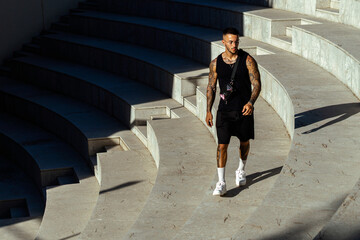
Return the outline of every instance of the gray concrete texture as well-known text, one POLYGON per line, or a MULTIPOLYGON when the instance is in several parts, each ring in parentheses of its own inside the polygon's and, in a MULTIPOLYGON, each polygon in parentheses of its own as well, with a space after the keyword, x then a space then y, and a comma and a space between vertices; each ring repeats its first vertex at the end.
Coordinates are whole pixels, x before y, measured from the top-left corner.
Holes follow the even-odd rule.
POLYGON ((278 9, 304 14, 325 19, 331 21, 337 22, 353 26, 360 29, 358 13, 360 9, 360 3, 356 0, 337 1, 329 0, 307 0, 309 1, 301 0, 302 1, 294 0, 275 0, 271 1, 267 0, 234 0, 238 2, 252 4, 278 9))
POLYGON ((7 141, 2 144, 2 153, 10 155, 20 169, 24 169, 31 178, 26 187, 16 186, 10 185, 17 182, 7 179, 7 185, 8 190, 3 189, 1 198, 10 198, 12 193, 26 189, 28 191, 33 190, 30 185, 31 182, 37 183, 35 193, 24 195, 20 195, 27 201, 30 216, 27 221, 24 217, 23 219, 15 218, 2 223, 1 231, 4 238, 9 239, 36 239, 55 239, 59 239, 72 235, 72 231, 76 231, 81 232, 87 223, 91 212, 98 195, 98 185, 94 176, 83 158, 70 146, 66 144, 56 137, 40 128, 25 121, 10 115, 3 113, 1 115, 1 132, 13 141, 7 141), (76 176, 79 180, 79 184, 74 184, 58 186, 57 180, 64 169, 70 169, 74 170, 76 176), (42 208, 38 206, 43 202, 42 197, 45 197, 46 203, 45 214, 42 208), (23 230, 22 234, 16 231, 16 227, 23 230), (45 196, 42 196, 44 188, 47 188, 45 196), (38 227, 34 229, 34 223, 38 223, 38 227), (40 170, 34 172, 34 168, 40 170))
POLYGON ((25 121, 5 113, 1 113, 1 133, 2 137, 6 137, 2 143, 2 153, 14 158, 18 165, 28 174, 37 185, 39 192, 42 192, 43 187, 54 185, 56 182, 58 177, 61 177, 67 169, 75 168, 77 176, 80 180, 89 176, 89 174, 84 174, 80 171, 76 171, 86 165, 84 159, 68 145, 55 136, 45 131, 41 128, 25 121), (46 148, 46 153, 42 150, 46 148))
MULTIPOLYGON (((44 36, 44 40, 42 43, 43 54, 54 57, 57 57, 66 60, 70 60, 93 67, 112 72, 147 84, 155 88, 172 97, 182 104, 182 96, 194 95, 196 87, 193 81, 189 81, 188 76, 197 76, 193 73, 201 74, 207 70, 199 71, 201 65, 195 62, 180 57, 172 56, 164 52, 157 52, 151 49, 147 49, 140 47, 124 43, 106 40, 99 41, 98 39, 72 34, 57 33, 57 34, 44 36), (163 61, 168 58, 176 58, 175 62, 171 61, 163 61), (154 64, 158 68, 153 68, 154 64), (75 52, 80 53, 74 55, 75 52), (181 73, 175 75, 173 73, 181 73)), ((196 77, 190 78, 195 81, 196 77)))
POLYGON ((141 83, 127 79, 123 77, 103 71, 72 63, 36 56, 29 56, 27 57, 19 58, 12 60, 12 67, 16 72, 16 76, 19 80, 23 79, 37 85, 78 99, 96 107, 106 112, 121 121, 129 128, 139 124, 145 124, 147 119, 152 115, 169 114, 172 108, 178 108, 180 104, 158 91, 141 83), (79 95, 78 89, 83 89, 79 95))
POLYGON ((2 1, 0 4, 0 31, 2 34, 0 41, 0 63, 7 58, 11 57, 12 52, 21 48, 22 44, 31 40, 31 38, 37 35, 42 31, 44 23, 47 30, 53 22, 57 21, 59 17, 67 13, 69 8, 75 8, 80 0, 15 0, 17 1, 2 1), (44 12, 44 18, 42 17, 44 12))
POLYGON ((84 158, 87 159, 99 151, 106 145, 120 145, 118 133, 125 127, 113 118, 90 106, 80 102, 77 102, 72 99, 64 97, 58 94, 53 94, 49 92, 30 85, 15 81, 15 80, 2 79, 1 89, 3 96, 2 107, 8 111, 38 124, 42 127, 54 133, 78 149, 84 158))
POLYGON ((2 156, 0 158, 0 170, 1 168, 0 186, 2 190, 0 194, 0 209, 1 213, 9 209, 5 208, 5 202, 11 203, 12 202, 21 199, 26 199, 26 211, 28 212, 28 216, 14 217, 5 219, 2 213, 0 221, 0 233, 3 239, 14 239, 19 238, 30 239, 34 239, 39 229, 44 209, 44 203, 41 194, 33 180, 15 163, 13 159, 2 156), (21 233, 18 229, 25 229, 21 233))
MULTIPOLYGON (((196 27, 186 24, 178 23, 134 17, 123 16, 115 14, 91 12, 77 13, 70 16, 70 29, 74 23, 76 31, 79 29, 87 29, 83 33, 98 37, 105 37, 110 39, 126 41, 147 46, 151 45, 158 49, 165 49, 185 57, 190 57, 185 54, 183 50, 189 44, 200 50, 195 51, 185 51, 192 53, 192 58, 206 64, 224 50, 222 44, 218 42, 219 36, 218 31, 201 27, 196 27), (128 33, 132 36, 129 40, 126 34, 115 36, 110 34, 114 28, 120 28, 126 24, 128 33), (179 41, 175 48, 170 49, 166 47, 169 43, 173 43, 172 39, 176 39, 179 35, 183 41, 179 41), (146 37, 147 41, 143 42, 144 37, 143 32, 147 33, 155 29, 155 33, 150 34, 150 38, 146 37), (96 31, 100 26, 103 26, 101 31, 96 31), (206 51, 209 54, 201 54, 206 51), (133 25, 128 23, 137 23, 133 25), (166 42, 167 45, 161 44, 166 42)), ((284 91, 280 83, 272 79, 267 81, 265 80, 273 77, 262 68, 262 72, 265 90, 263 92, 265 97, 280 114, 286 125, 291 136, 293 131, 294 121, 292 116, 291 101, 277 97, 279 96, 288 97, 286 93, 278 94, 277 91, 284 91), (269 89, 267 82, 271 82, 271 89, 269 89), (286 110, 279 110, 286 105, 286 110)), ((196 85, 203 85, 198 81, 196 85)), ((246 42, 244 45, 246 51, 246 42)))
MULTIPOLYGON (((142 148, 125 151, 120 150, 110 151, 98 154, 99 160, 101 167, 101 185, 96 205, 91 217, 86 227, 82 233, 80 239, 114 239, 115 236, 118 240, 126 234, 129 229, 137 219, 146 202, 155 181, 157 170, 151 155, 144 145, 142 148)), ((130 135, 124 138, 124 142, 133 141, 137 141, 139 145, 143 145, 134 135, 130 135)))
MULTIPOLYGON (((331 23, 311 17, 273 9, 267 9, 248 12, 245 12, 244 34, 258 40, 273 44, 274 39, 273 35, 285 35, 285 27, 296 25, 293 29, 294 35, 293 46, 289 45, 288 50, 300 55, 320 65, 343 81, 359 97, 358 76, 359 66, 356 48, 356 41, 349 41, 349 39, 355 39, 359 36, 358 30, 338 24, 331 23), (346 75, 340 70, 346 68, 346 75), (321 41, 321 44, 313 44, 321 41), (251 26, 262 26, 255 28, 251 26), (323 23, 319 25, 313 23, 323 23), (303 29, 307 30, 299 33, 303 29), (343 33, 339 35, 339 30, 343 33), (330 66, 340 66, 338 67, 328 67, 330 66), (351 34, 351 38, 347 37, 351 34), (329 65, 333 61, 334 63, 329 65)), ((153 23, 144 19, 132 17, 117 17, 113 14, 106 15, 106 14, 83 13, 78 15, 92 16, 91 20, 83 20, 82 23, 86 22, 90 26, 94 26, 94 18, 101 18, 104 25, 104 19, 113 21, 111 26, 115 26, 116 21, 122 22, 141 23, 146 26, 152 26, 152 30, 157 23, 157 29, 165 29, 166 22, 157 21, 153 23)), ((183 26, 174 24, 171 28, 174 33, 173 39, 179 31, 184 34, 193 36, 201 32, 203 37, 197 37, 210 40, 215 38, 215 32, 205 31, 201 28, 191 29, 185 25, 183 26)), ((200 61, 204 63, 208 62, 208 56, 195 54, 196 59, 201 59, 200 61)), ((135 32, 140 29, 133 26, 128 26, 129 31, 135 32)), ((205 41, 202 41, 203 46, 199 49, 205 49, 209 48, 205 41)), ((171 34, 168 25, 164 34, 171 34)), ((177 53, 181 54, 183 47, 179 47, 177 53)), ((188 41, 182 41, 183 45, 188 43, 188 41)), ((245 11, 246 7, 238 13, 245 11)), ((211 58, 216 56, 212 53, 211 58)), ((196 41, 192 40, 194 46, 196 41)), ((213 45, 210 49, 214 49, 213 45)))
POLYGON ((174 239, 230 239, 237 232, 239 228, 245 221, 256 209, 261 204, 263 199, 271 188, 288 154, 290 146, 290 140, 285 128, 280 118, 276 115, 274 111, 261 97, 256 104, 255 119, 255 136, 256 140, 251 142, 251 151, 247 165, 248 184, 243 188, 236 188, 234 180, 234 173, 238 166, 238 151, 239 143, 236 138, 232 138, 229 148, 229 155, 226 171, 226 177, 228 192, 223 198, 219 198, 212 196, 212 192, 218 177, 215 175, 212 181, 206 184, 208 190, 203 197, 202 201, 196 208, 189 219, 185 223, 184 227, 179 230, 174 239))
MULTIPOLYGON (((347 74, 338 74, 334 72, 334 68, 326 68, 326 70, 331 72, 348 86, 359 97, 358 79, 359 69, 358 59, 352 55, 356 52, 357 45, 355 41, 349 42, 347 35, 351 34, 356 39, 359 35, 357 29, 333 22, 329 22, 312 16, 274 9, 265 9, 260 7, 224 1, 192 1, 190 5, 189 2, 185 1, 170 1, 165 3, 157 1, 153 1, 139 2, 135 1, 129 2, 123 2, 111 5, 113 11, 141 16, 180 21, 182 22, 222 29, 230 25, 234 25, 239 27, 241 33, 257 40, 272 44, 278 42, 274 36, 281 35, 285 35, 285 26, 316 24, 321 23, 317 31, 310 32, 310 37, 306 35, 294 34, 294 42, 293 46, 286 43, 283 47, 310 60, 320 56, 319 51, 326 53, 321 61, 315 63, 323 66, 325 62, 329 63, 335 61, 332 65, 339 66, 346 64, 347 74), (236 14, 243 19, 244 23, 237 23, 233 21, 231 23, 219 21, 212 24, 207 16, 217 16, 213 19, 232 19, 232 14, 236 14), (322 45, 316 49, 309 51, 309 46, 322 40, 322 45), (171 9, 177 9, 186 12, 183 14, 170 14, 171 9), (145 10, 156 7, 162 9, 159 14, 155 11, 149 11, 145 10), (198 18, 192 18, 187 16, 192 16, 195 8, 198 18), (331 33, 332 28, 338 39, 334 40, 331 33), (134 7, 144 5, 144 11, 134 7), (304 52, 310 52, 314 58, 302 53, 304 52), (208 19, 206 23, 202 23, 202 19, 208 19), (209 11, 216 11, 211 15, 209 11), (325 33, 321 37, 321 31, 325 33), (326 34, 328 29, 330 34, 326 34), (314 41, 313 37, 318 38, 314 41), (177 15, 180 19, 176 18, 177 15)), ((311 6, 311 4, 299 3, 293 1, 287 2, 286 6, 293 6, 286 10, 302 9, 298 6, 311 6)), ((357 9, 358 3, 349 4, 353 7, 347 7, 350 9, 357 9)), ((282 47, 281 40, 278 47, 282 47)))

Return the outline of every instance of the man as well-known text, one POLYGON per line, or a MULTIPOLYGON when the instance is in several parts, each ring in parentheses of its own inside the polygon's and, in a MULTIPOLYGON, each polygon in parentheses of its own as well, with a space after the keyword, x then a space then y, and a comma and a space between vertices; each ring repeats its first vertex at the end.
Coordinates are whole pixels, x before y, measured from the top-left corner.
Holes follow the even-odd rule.
POLYGON ((207 88, 207 109, 206 122, 209 127, 213 127, 213 117, 211 111, 215 97, 217 81, 219 78, 220 96, 221 96, 216 118, 216 125, 218 141, 217 154, 217 168, 219 180, 216 185, 213 195, 224 195, 226 192, 225 169, 227 158, 227 150, 231 136, 237 136, 240 141, 239 154, 239 166, 235 173, 235 182, 237 186, 242 186, 246 184, 246 175, 244 170, 250 147, 249 139, 254 139, 254 120, 253 116, 254 104, 258 97, 261 90, 260 76, 256 61, 246 52, 238 48, 239 42, 239 32, 234 28, 228 28, 223 31, 223 38, 222 42, 225 47, 225 51, 216 58, 210 62, 209 82, 207 88), (238 60, 234 81, 231 83, 231 76, 237 60, 238 60))

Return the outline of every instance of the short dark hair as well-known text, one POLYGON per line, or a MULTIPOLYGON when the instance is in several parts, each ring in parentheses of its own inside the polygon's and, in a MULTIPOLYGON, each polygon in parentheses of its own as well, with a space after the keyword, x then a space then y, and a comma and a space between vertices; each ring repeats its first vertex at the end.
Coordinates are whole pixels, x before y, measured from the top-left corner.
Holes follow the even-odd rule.
POLYGON ((227 28, 223 30, 223 35, 231 34, 235 35, 239 35, 239 32, 236 28, 230 27, 227 28))

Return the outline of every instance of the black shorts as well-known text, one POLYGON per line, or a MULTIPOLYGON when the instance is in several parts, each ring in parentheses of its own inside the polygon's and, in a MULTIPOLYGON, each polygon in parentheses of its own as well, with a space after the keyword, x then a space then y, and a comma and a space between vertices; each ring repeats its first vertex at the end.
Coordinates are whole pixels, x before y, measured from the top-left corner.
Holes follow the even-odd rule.
POLYGON ((253 115, 243 116, 241 111, 233 111, 225 112, 217 111, 216 122, 217 134, 218 140, 218 144, 229 144, 231 136, 237 136, 241 142, 245 142, 250 139, 254 139, 254 119, 253 115))

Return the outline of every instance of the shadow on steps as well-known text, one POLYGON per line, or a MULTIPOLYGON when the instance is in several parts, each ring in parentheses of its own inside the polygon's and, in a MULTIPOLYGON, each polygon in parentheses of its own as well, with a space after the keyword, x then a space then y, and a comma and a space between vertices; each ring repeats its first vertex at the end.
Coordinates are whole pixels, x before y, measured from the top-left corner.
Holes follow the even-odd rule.
POLYGON ((333 118, 338 117, 320 126, 307 131, 303 132, 303 134, 309 134, 317 131, 321 129, 332 125, 340 122, 347 119, 360 112, 360 103, 351 103, 335 105, 328 106, 311 110, 301 113, 295 115, 295 128, 304 127, 316 123, 326 119, 333 118))
POLYGON ((100 194, 102 194, 113 191, 123 188, 131 186, 139 183, 144 181, 145 180, 141 180, 139 181, 130 181, 119 185, 112 188, 111 188, 104 190, 100 191, 100 194))

